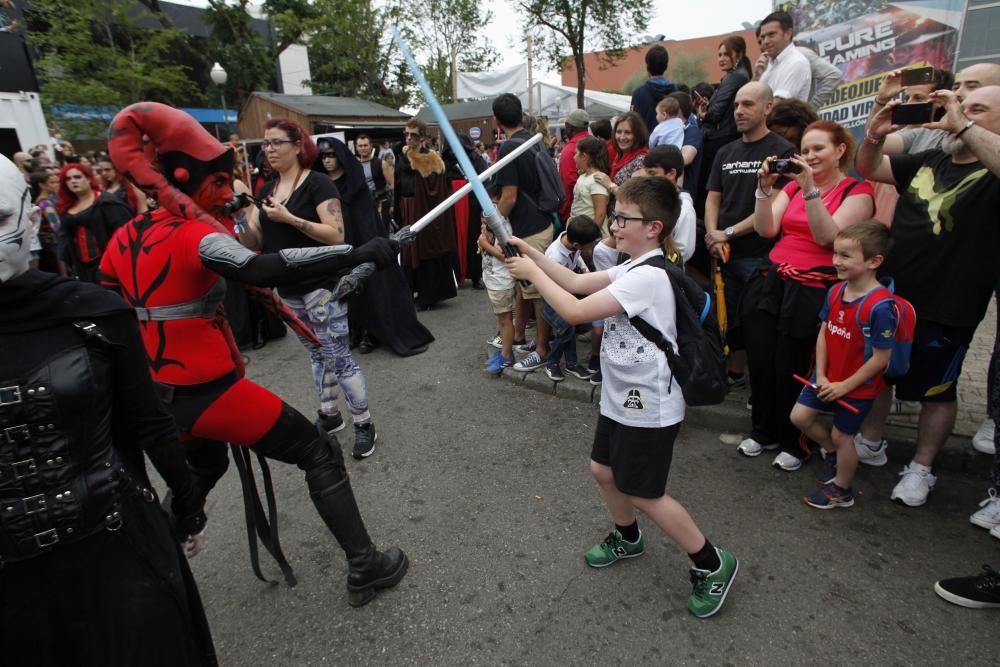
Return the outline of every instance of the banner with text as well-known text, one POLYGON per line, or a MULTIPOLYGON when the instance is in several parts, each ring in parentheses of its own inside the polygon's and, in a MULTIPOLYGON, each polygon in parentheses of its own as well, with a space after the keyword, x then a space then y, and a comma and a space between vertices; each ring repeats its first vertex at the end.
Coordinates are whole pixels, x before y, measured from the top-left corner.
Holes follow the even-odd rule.
POLYGON ((953 69, 965 4, 964 0, 921 0, 894 2, 882 0, 793 0, 779 3, 794 19, 796 44, 808 47, 838 67, 843 72, 843 81, 820 114, 823 118, 836 121, 860 137, 882 78, 886 73, 898 68, 929 65, 938 68, 953 69))

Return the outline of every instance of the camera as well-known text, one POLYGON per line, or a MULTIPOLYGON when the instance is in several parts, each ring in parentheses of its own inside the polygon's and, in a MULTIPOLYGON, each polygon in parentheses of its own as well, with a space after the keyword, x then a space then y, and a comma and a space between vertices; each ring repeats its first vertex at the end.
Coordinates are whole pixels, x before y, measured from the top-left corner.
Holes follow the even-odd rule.
POLYGON ((802 171, 800 166, 788 158, 774 159, 770 164, 769 169, 770 173, 783 175, 799 173, 802 171))
POLYGON ((223 211, 227 214, 231 215, 237 211, 257 201, 257 200, 247 193, 239 193, 229 202, 223 206, 223 211))

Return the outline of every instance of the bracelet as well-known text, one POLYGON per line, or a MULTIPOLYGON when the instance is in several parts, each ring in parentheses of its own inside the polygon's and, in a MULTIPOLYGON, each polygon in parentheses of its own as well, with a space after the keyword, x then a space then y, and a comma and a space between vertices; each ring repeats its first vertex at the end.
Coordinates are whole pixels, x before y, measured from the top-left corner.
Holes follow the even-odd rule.
POLYGON ((770 191, 765 193, 758 184, 758 186, 755 192, 755 198, 759 200, 765 200, 770 198, 773 194, 773 186, 770 191))
POLYGON ((955 136, 956 138, 960 138, 963 134, 976 124, 974 120, 969 120, 965 125, 955 136))
POLYGON ((876 95, 874 99, 875 103, 879 105, 884 107, 885 106, 891 101, 891 99, 885 100, 884 100, 877 95, 876 95))
POLYGON ((882 146, 885 142, 885 137, 875 137, 868 133, 867 132, 863 140, 865 143, 876 146, 882 146))
POLYGON ((804 194, 803 197, 804 200, 808 201, 820 198, 821 194, 820 190, 817 188, 815 188, 809 192, 804 194))

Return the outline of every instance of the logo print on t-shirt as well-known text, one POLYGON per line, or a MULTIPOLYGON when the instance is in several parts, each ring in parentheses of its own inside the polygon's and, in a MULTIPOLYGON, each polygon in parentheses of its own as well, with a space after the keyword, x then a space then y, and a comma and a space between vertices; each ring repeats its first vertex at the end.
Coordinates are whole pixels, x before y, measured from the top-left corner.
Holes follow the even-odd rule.
POLYGON ((837 321, 841 323, 843 323, 845 314, 845 311, 841 310, 838 313, 837 317, 837 321))
POLYGON ((908 191, 917 199, 926 203, 928 215, 932 224, 932 230, 935 235, 940 236, 943 222, 945 231, 952 232, 956 223, 952 216, 951 210, 957 199, 962 193, 972 187, 982 178, 988 174, 988 170, 984 168, 969 174, 950 189, 938 191, 933 169, 928 166, 922 166, 911 182, 908 191))
POLYGON ((627 409, 643 410, 644 408, 643 404, 641 400, 641 395, 638 389, 629 390, 625 401, 623 407, 627 409))

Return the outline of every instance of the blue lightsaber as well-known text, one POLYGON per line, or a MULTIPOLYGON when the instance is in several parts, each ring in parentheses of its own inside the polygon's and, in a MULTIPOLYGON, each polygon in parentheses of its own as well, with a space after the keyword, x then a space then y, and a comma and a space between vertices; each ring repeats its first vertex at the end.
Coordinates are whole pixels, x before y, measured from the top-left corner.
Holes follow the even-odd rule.
POLYGON ((512 244, 503 224, 504 219, 488 195, 457 136, 410 51, 396 27, 392 25, 391 34, 416 80, 436 120, 455 156, 462 171, 482 209, 487 225, 496 237, 502 248, 505 255, 512 257, 519 254, 512 244))

